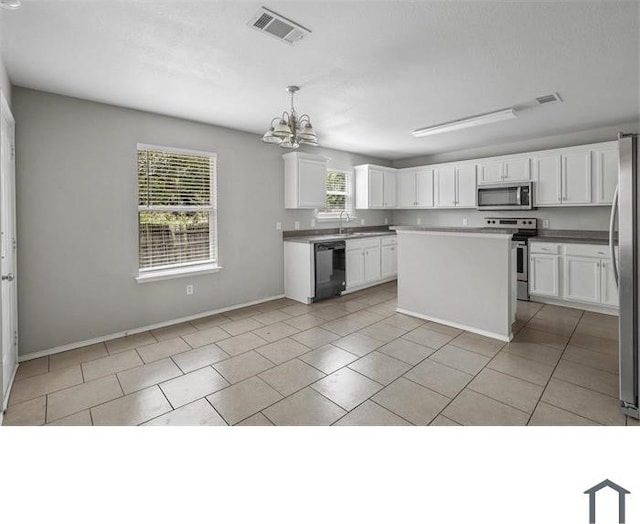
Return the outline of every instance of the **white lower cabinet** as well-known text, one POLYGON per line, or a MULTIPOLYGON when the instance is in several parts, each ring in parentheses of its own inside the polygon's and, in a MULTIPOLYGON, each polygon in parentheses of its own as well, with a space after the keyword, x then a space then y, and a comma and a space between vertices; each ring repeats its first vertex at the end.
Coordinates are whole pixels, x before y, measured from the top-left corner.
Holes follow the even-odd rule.
POLYGON ((555 297, 559 296, 559 258, 557 255, 541 254, 532 254, 530 258, 529 278, 530 294, 542 295, 555 297))
POLYGON ((395 277, 397 273, 397 266, 396 237, 376 237, 364 239, 346 240, 346 284, 347 290, 355 289, 368 286, 381 281, 390 279, 395 277))
POLYGON ((607 246, 592 244, 570 244, 530 242, 530 293, 535 301, 535 296, 556 298, 569 303, 577 303, 588 309, 590 304, 597 309, 610 310, 618 307, 618 294, 614 279, 607 246))

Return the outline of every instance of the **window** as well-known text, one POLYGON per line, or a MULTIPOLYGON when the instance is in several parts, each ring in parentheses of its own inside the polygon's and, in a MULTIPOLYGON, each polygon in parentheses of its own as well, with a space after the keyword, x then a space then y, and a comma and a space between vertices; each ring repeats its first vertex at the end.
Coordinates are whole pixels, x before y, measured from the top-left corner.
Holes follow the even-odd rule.
POLYGON ((216 234, 216 154, 151 146, 139 144, 137 152, 138 187, 139 257, 139 281, 167 278, 189 272, 217 269, 216 234))
POLYGON ((349 213, 352 218, 354 214, 353 206, 352 173, 348 171, 329 169, 326 175, 326 208, 318 210, 317 218, 321 220, 337 220, 340 214, 343 210, 349 213))

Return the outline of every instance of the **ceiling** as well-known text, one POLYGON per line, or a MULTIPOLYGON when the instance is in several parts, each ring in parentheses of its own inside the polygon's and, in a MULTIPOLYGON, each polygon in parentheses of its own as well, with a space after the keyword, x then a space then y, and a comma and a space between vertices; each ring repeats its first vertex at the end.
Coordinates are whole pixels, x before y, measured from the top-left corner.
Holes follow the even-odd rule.
POLYGON ((297 111, 310 113, 322 146, 378 156, 389 160, 513 142, 639 120, 639 4, 632 2, 503 2, 305 1, 253 1, 24 0, 21 10, 1 12, 2 53, 13 84, 263 134, 272 118, 289 107, 285 85, 296 84, 303 87, 296 99, 297 111), (312 34, 293 47, 248 27, 247 23, 262 4, 312 30, 312 34), (429 137, 413 138, 411 130, 512 106, 522 109, 517 119, 429 137), (558 92, 565 102, 534 107, 534 97, 558 92))

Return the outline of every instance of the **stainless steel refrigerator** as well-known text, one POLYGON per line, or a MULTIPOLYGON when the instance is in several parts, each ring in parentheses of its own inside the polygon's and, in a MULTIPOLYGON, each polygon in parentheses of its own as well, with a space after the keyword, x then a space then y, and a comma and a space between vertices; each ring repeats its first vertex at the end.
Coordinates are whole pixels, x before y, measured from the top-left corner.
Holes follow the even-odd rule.
POLYGON ((639 343, 640 309, 639 305, 640 287, 640 276, 638 272, 640 265, 640 184, 638 180, 638 166, 640 162, 638 143, 638 135, 630 134, 620 134, 618 138, 619 146, 619 178, 611 214, 609 241, 611 259, 619 294, 619 355, 620 405, 623 413, 636 418, 640 418, 638 391, 639 387, 640 361, 638 353, 639 343), (619 256, 617 261, 615 254, 615 234, 616 212, 618 216, 618 234, 619 256))

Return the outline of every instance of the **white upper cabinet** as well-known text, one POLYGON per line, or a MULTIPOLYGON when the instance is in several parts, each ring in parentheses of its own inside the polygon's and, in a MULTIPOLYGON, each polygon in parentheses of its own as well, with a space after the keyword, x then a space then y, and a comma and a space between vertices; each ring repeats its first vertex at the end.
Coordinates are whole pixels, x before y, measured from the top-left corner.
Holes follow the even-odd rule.
POLYGON ((434 170, 434 206, 440 208, 449 208, 476 207, 476 191, 477 187, 476 178, 476 164, 466 163, 455 165, 456 164, 437 166, 434 170))
POLYGON ((455 168, 457 188, 456 187, 457 192, 456 207, 464 207, 475 208, 477 205, 477 191, 476 168, 475 164, 466 164, 455 168))
POLYGON ((391 168, 369 165, 355 166, 356 209, 379 209, 392 208, 396 207, 396 170, 391 168))
POLYGON ((434 168, 434 206, 440 208, 451 208, 456 207, 456 177, 455 170, 453 165, 447 165, 434 168))
POLYGON ((573 205, 582 205, 592 203, 591 194, 592 179, 591 158, 591 151, 578 151, 560 155, 562 158, 562 179, 561 183, 562 189, 562 204, 573 205))
POLYGON ((535 184, 535 195, 534 206, 551 205, 561 205, 562 201, 561 184, 561 157, 559 153, 547 153, 545 154, 537 154, 532 158, 532 162, 535 184))
POLYGON ((596 150, 594 153, 595 159, 595 173, 594 200, 596 204, 612 204, 614 192, 618 181, 618 149, 614 147, 596 150))
POLYGON ((483 160, 478 162, 478 183, 494 183, 524 181, 529 180, 531 176, 530 171, 530 160, 528 156, 523 155, 518 156, 483 160))
POLYGON ((409 168, 397 171, 397 202, 396 207, 401 209, 424 208, 429 208, 433 207, 433 169, 427 168, 409 168))
POLYGON ((285 172, 285 209, 314 209, 326 207, 326 183, 327 159, 323 156, 294 152, 283 155, 285 172))

